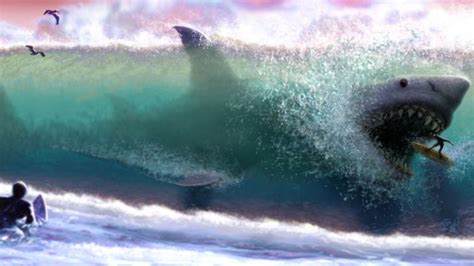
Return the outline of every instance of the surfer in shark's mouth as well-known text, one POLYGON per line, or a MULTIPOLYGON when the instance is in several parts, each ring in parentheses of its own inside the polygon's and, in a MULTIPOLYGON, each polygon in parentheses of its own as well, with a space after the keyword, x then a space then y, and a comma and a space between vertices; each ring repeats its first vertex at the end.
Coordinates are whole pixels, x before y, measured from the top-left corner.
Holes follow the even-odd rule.
POLYGON ((449 127, 453 113, 459 105, 470 85, 469 81, 461 77, 451 76, 419 76, 417 77, 403 77, 392 79, 385 83, 375 85, 377 90, 377 96, 366 106, 367 114, 363 120, 363 126, 372 141, 386 160, 395 168, 402 178, 412 175, 410 163, 414 151, 410 142, 425 142, 431 139, 434 134, 439 134, 449 127))

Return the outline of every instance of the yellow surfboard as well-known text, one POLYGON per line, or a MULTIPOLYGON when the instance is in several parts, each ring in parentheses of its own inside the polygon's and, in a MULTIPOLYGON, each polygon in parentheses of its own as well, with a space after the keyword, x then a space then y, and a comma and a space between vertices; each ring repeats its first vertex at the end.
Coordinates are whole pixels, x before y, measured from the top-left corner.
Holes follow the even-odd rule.
POLYGON ((427 158, 449 167, 454 165, 454 161, 453 161, 448 157, 442 153, 440 158, 439 152, 435 149, 429 149, 429 147, 423 144, 415 142, 410 143, 414 149, 418 152, 425 156, 427 158))

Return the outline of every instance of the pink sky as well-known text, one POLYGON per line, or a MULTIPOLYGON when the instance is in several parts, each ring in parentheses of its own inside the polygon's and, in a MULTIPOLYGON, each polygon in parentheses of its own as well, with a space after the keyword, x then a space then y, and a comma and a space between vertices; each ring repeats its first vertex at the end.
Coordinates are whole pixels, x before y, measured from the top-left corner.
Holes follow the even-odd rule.
POLYGON ((61 7, 61 6, 78 3, 85 3, 93 1, 91 0, 79 0, 81 1, 73 0, 0 0, 0 20, 11 24, 18 25, 24 27, 31 28, 35 28, 38 17, 42 16, 44 10, 49 9, 57 9, 61 7))
MULTIPOLYGON (((36 27, 37 20, 46 9, 58 9, 63 6, 74 4, 86 4, 95 1, 93 0, 0 0, 0 20, 15 25, 32 29, 36 27)), ((231 0, 236 4, 246 8, 256 9, 279 5, 280 4, 289 0, 231 0)), ((176 0, 177 4, 181 6, 181 2, 186 2, 186 0, 176 0)), ((111 1, 113 0, 102 0, 99 2, 111 1)), ((214 3, 220 1, 209 1, 214 3)), ((221 1, 225 3, 225 0, 221 1)))
MULTIPOLYGON (((397 25, 401 23, 414 23, 418 24, 434 10, 442 9, 469 16, 474 8, 474 0, 402 0, 398 1, 378 0, 154 0, 0 0, 0 25, 6 22, 13 27, 3 24, 5 28, 0 31, 0 41, 10 43, 38 41, 95 43, 106 40, 124 40, 144 43, 156 40, 167 40, 163 36, 171 38, 176 36, 171 26, 178 24, 186 24, 224 34, 228 34, 235 38, 239 36, 251 42, 267 43, 267 39, 285 43, 297 40, 301 35, 317 36, 324 42, 323 35, 339 34, 346 32, 362 35, 367 29, 371 30, 378 25, 397 25), (62 19, 59 26, 55 25, 53 18, 42 14, 47 9, 61 10, 62 19), (327 19, 328 14, 334 15, 334 19, 327 19), (92 12, 97 12, 92 16, 83 16, 92 12), (228 28, 232 28, 232 34, 229 34, 228 28), (104 2, 109 4, 103 5, 96 5, 104 2)), ((452 22, 445 17, 439 17, 443 12, 428 21, 429 25, 424 28, 436 29, 466 36, 464 25, 459 26, 459 20, 452 22)))
MULTIPOLYGON (((15 25, 32 29, 36 27, 38 18, 40 18, 45 9, 58 9, 65 5, 78 4, 87 4, 96 0, 0 0, 0 21, 6 22, 15 25)), ((243 8, 255 10, 264 9, 270 7, 277 7, 286 2, 299 1, 297 0, 213 0, 211 1, 207 0, 207 2, 214 5, 219 3, 230 2, 243 8)), ((321 0, 321 2, 328 2, 335 6, 343 8, 364 8, 381 1, 371 0, 321 0)), ((432 6, 441 6, 445 8, 454 6, 463 7, 470 5, 474 5, 474 0, 458 0, 454 1, 444 0, 432 0, 432 6)), ((188 6, 193 6, 189 3, 199 3, 202 5, 206 0, 175 0, 176 4, 182 8, 188 6)), ((114 0, 100 0, 101 2, 114 0)))

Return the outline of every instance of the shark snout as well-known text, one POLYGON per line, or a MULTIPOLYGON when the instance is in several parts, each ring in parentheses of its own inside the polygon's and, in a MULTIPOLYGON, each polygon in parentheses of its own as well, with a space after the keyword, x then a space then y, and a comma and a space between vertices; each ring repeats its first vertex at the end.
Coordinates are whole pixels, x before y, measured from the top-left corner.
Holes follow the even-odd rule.
POLYGON ((470 82, 466 78, 460 77, 441 77, 437 78, 431 78, 428 82, 432 90, 437 93, 445 99, 449 104, 452 109, 456 109, 459 105, 470 86, 470 82))

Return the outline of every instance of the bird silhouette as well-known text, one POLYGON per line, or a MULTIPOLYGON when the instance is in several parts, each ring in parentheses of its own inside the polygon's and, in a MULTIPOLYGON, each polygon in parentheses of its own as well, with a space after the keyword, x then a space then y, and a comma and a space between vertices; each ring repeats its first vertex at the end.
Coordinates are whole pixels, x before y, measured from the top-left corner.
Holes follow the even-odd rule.
POLYGON ((45 56, 44 52, 40 51, 35 51, 33 47, 34 46, 28 45, 24 46, 26 47, 30 50, 31 54, 31 55, 35 55, 39 54, 43 57, 45 57, 45 56))
POLYGON ((56 25, 60 24, 59 23, 60 17, 56 14, 60 12, 57 10, 46 10, 43 14, 43 15, 47 15, 46 14, 54 16, 54 17, 56 21, 56 25))

